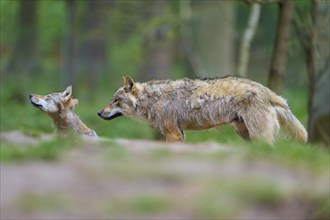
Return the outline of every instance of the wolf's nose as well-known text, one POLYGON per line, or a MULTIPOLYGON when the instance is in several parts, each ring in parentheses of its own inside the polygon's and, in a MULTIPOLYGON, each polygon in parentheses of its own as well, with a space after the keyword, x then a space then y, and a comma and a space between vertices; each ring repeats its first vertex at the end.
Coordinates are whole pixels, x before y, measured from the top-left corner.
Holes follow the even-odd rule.
POLYGON ((31 94, 29 94, 29 98, 31 99, 33 95, 31 94))
POLYGON ((102 112, 100 111, 96 113, 98 114, 96 115, 99 115, 101 117, 102 112))

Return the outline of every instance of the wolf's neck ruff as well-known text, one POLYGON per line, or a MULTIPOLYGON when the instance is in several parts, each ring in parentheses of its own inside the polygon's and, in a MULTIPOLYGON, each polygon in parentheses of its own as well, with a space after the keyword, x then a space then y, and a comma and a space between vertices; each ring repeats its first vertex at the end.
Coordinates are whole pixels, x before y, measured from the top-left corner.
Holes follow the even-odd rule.
POLYGON ((51 116, 56 127, 59 132, 64 133, 62 132, 66 132, 69 130, 73 130, 81 134, 83 134, 89 136, 97 136, 95 132, 87 127, 81 120, 78 115, 77 115, 72 111, 74 110, 68 110, 62 109, 59 114, 51 116))

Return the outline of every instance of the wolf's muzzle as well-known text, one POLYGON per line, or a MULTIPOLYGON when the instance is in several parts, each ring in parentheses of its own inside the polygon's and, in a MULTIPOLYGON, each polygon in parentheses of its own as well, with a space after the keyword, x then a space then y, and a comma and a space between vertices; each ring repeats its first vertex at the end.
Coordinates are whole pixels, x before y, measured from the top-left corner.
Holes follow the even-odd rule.
POLYGON ((118 112, 112 115, 106 116, 103 115, 103 111, 101 111, 97 113, 100 117, 106 120, 111 120, 115 118, 119 117, 123 115, 121 112, 118 112))
POLYGON ((32 99, 33 97, 32 93, 31 95, 30 93, 29 97, 32 105, 38 108, 42 107, 42 105, 40 104, 35 103, 32 99))

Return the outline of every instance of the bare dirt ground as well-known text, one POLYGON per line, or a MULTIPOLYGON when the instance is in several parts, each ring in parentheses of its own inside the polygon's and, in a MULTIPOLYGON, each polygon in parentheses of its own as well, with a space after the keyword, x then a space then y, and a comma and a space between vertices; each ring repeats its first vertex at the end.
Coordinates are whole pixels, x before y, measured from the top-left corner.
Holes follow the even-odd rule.
MULTIPOLYGON (((189 144, 171 144, 142 140, 133 140, 117 139, 110 142, 86 141, 65 151, 58 160, 51 161, 43 160, 31 160, 1 163, 1 219, 15 219, 19 218, 36 219, 77 219, 164 218, 182 218, 191 219, 195 218, 254 219, 296 219, 327 218, 319 199, 329 195, 329 175, 322 173, 315 173, 300 167, 290 167, 275 161, 252 160, 244 156, 247 149, 222 145, 215 143, 189 144)), ((1 142, 12 142, 32 148, 38 141, 51 140, 52 136, 34 137, 21 133, 1 133, 1 142)))

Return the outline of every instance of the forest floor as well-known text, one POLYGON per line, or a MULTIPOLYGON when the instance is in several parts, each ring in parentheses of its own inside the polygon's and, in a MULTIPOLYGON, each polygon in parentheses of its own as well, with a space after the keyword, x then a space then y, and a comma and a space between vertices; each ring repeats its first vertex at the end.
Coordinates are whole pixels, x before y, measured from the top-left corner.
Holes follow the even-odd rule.
POLYGON ((1 219, 15 219, 19 218, 36 219, 108 219, 131 218, 187 218, 264 219, 329 219, 329 167, 327 163, 329 156, 328 151, 314 153, 310 149, 306 151, 313 164, 302 158, 292 159, 293 152, 290 159, 275 153, 277 149, 269 147, 265 150, 253 149, 249 146, 233 146, 210 142, 194 144, 168 144, 161 142, 142 140, 116 139, 98 141, 88 140, 53 140, 52 135, 36 136, 16 131, 1 133, 1 219))

